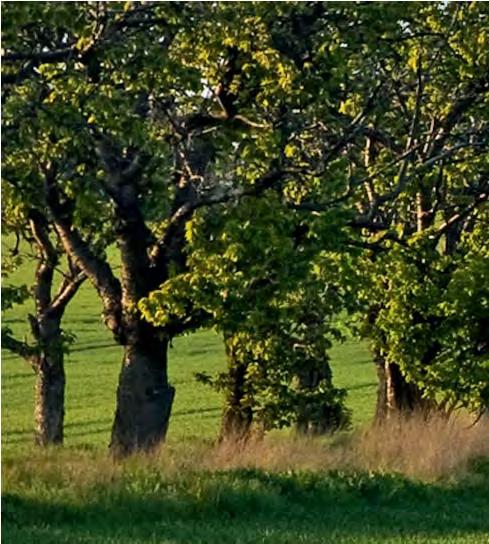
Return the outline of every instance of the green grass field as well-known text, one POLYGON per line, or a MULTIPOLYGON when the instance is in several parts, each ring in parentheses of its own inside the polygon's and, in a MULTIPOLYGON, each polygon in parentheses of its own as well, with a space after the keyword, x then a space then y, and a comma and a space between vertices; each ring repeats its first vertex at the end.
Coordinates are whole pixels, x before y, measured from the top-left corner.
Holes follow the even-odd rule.
MULTIPOLYGON (((489 464, 482 460, 449 477, 446 473, 433 482, 410 478, 384 470, 372 470, 361 460, 350 467, 341 454, 350 450, 343 443, 351 438, 344 435, 332 441, 296 445, 283 433, 278 433, 269 444, 248 454, 232 450, 222 452, 212 444, 219 430, 221 396, 195 381, 193 372, 218 370, 225 364, 221 339, 207 330, 176 340, 170 354, 170 377, 177 390, 167 445, 153 457, 134 457, 118 463, 107 456, 121 352, 99 322, 100 305, 90 285, 86 284, 67 312, 64 326, 78 337, 67 360, 66 433, 65 448, 37 452, 32 445, 34 375, 24 362, 2 350, 2 536, 5 542, 39 543, 78 542, 230 543, 419 542, 489 542, 489 464), (337 451, 334 462, 322 460, 337 451)), ((356 430, 371 421, 375 398, 375 372, 365 345, 352 340, 332 349, 332 363, 337 386, 347 387, 356 430)), ((7 312, 2 319, 19 335, 26 334, 26 306, 7 312)), ((25 265, 11 280, 30 282, 31 265, 25 265)), ((381 467, 373 454, 372 467, 381 467)))
POLYGON ((59 454, 42 457, 42 469, 36 472, 32 463, 19 463, 20 467, 9 466, 8 489, 3 498, 3 536, 6 542, 39 543, 79 542, 144 543, 286 543, 376 543, 380 542, 411 543, 431 542, 446 543, 487 543, 489 536, 489 508, 488 467, 480 467, 481 478, 467 481, 457 485, 420 483, 398 476, 335 472, 271 472, 249 468, 214 472, 185 470, 179 473, 170 473, 157 464, 134 459, 115 469, 103 463, 94 470, 97 459, 70 453, 70 460, 59 454))
MULTIPOLYGON (((71 352, 66 358, 67 387, 66 392, 66 445, 108 445, 111 423, 114 412, 117 378, 122 358, 121 348, 116 345, 100 320, 101 306, 92 286, 86 283, 68 308, 64 320, 64 329, 76 334, 76 341, 71 352)), ((196 437, 214 438, 218 435, 221 406, 221 396, 195 380, 194 373, 200 371, 214 372, 224 367, 224 351, 221 338, 209 331, 203 331, 192 335, 176 339, 169 355, 170 380, 177 390, 168 440, 196 437)), ((8 451, 32 442, 33 430, 33 392, 35 377, 32 371, 23 360, 2 350, 2 445, 8 451)), ((366 346, 355 341, 350 341, 331 350, 336 386, 345 387, 349 390, 349 405, 353 412, 355 426, 369 421, 373 412, 375 389, 375 372, 366 346)), ((14 308, 3 316, 4 323, 22 338, 29 332, 26 317, 31 308, 28 301, 24 306, 14 308)), ((32 280, 32 263, 26 263, 7 281, 30 284, 32 280)))

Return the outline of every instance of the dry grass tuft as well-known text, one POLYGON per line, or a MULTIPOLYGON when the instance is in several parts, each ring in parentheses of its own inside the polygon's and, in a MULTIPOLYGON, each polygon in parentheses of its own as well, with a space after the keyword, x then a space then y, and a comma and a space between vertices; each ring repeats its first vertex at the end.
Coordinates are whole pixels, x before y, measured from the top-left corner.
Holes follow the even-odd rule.
POLYGON ((489 455, 489 420, 485 419, 474 425, 467 416, 454 415, 449 418, 434 414, 427 422, 420 417, 392 421, 382 427, 373 428, 363 433, 355 442, 353 447, 356 459, 363 459, 364 468, 370 470, 395 471, 406 475, 430 480, 466 472, 469 464, 475 458, 489 455))
POLYGON ((10 460, 3 464, 2 475, 9 482, 16 482, 28 488, 39 485, 54 486, 61 490, 67 486, 83 489, 95 486, 106 486, 123 478, 131 480, 139 473, 151 473, 174 477, 189 472, 226 470, 240 468, 258 468, 271 471, 304 470, 356 470, 374 472, 394 472, 425 480, 465 476, 471 460, 481 457, 489 458, 489 417, 473 426, 467 417, 457 416, 449 419, 433 416, 428 422, 416 417, 391 422, 383 426, 353 433, 317 439, 276 435, 239 444, 229 441, 216 444, 198 441, 170 443, 151 455, 136 455, 119 462, 100 450, 86 451, 70 448, 38 451, 21 459, 10 460))
POLYGON ((300 437, 270 436, 263 439, 253 439, 243 443, 228 441, 217 444, 191 442, 185 445, 179 444, 174 449, 165 447, 153 458, 153 462, 167 471, 178 472, 186 469, 195 470, 227 470, 237 468, 261 468, 272 471, 295 470, 356 470, 403 473, 407 476, 428 480, 463 475, 474 458, 489 457, 489 419, 482 420, 474 426, 468 416, 456 415, 450 418, 434 415, 427 421, 417 416, 392 421, 380 427, 374 427, 351 434, 345 434, 326 439, 317 439, 300 437))
POLYGON ((421 416, 395 420, 381 427, 373 427, 355 438, 352 443, 350 453, 360 463, 360 467, 369 470, 392 471, 399 472, 409 476, 430 480, 465 473, 470 462, 476 458, 489 456, 489 422, 487 418, 474 425, 472 420, 467 416, 457 414, 449 418, 438 415, 432 415, 427 422, 421 416))
POLYGON ((449 418, 432 414, 428 421, 416 416, 391 421, 381 427, 374 427, 349 435, 344 435, 329 439, 270 437, 260 440, 251 440, 244 444, 237 444, 229 441, 213 446, 202 446, 173 458, 173 468, 191 467, 212 470, 222 470, 244 467, 262 468, 275 471, 288 470, 359 470, 402 473, 408 476, 429 480, 464 474, 472 460, 479 457, 489 457, 489 420, 485 419, 474 426, 468 416, 456 415, 449 418))

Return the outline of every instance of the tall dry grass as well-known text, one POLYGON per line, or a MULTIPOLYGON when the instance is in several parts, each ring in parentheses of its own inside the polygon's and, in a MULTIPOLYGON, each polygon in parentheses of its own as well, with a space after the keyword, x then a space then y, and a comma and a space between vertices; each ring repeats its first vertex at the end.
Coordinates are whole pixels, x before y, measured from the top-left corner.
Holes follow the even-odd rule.
POLYGON ((474 458, 489 457, 489 417, 473 426, 467 417, 454 416, 449 419, 434 416, 428 421, 415 417, 405 420, 393 421, 383 426, 325 439, 317 439, 276 435, 238 445, 229 441, 218 444, 193 441, 165 445, 161 450, 150 455, 137 455, 123 461, 114 460, 105 452, 65 448, 42 451, 4 462, 2 468, 3 482, 14 482, 28 488, 46 484, 62 487, 66 485, 84 488, 92 486, 108 486, 125 475, 156 472, 171 477, 188 472, 226 470, 238 468, 260 468, 272 471, 296 470, 352 470, 401 473, 407 476, 429 481, 438 479, 463 476, 474 458))
POLYGON ((441 477, 448 477, 466 472, 472 460, 482 457, 489 457, 489 419, 485 418, 475 424, 468 416, 457 414, 449 418, 434 414, 427 421, 420 416, 394 420, 381 427, 375 427, 364 432, 354 438, 350 447, 350 452, 353 456, 353 463, 359 463, 358 467, 368 470, 395 471, 410 476, 425 479, 435 479, 441 477))
POLYGON ((433 414, 428 420, 415 416, 405 419, 392 420, 384 425, 327 440, 273 437, 252 441, 242 445, 226 442, 199 454, 199 463, 209 469, 226 469, 242 467, 256 467, 272 470, 306 469, 319 470, 356 470, 390 472, 399 472, 407 476, 429 480, 461 474, 467 471, 470 462, 479 457, 489 457, 489 419, 481 420, 475 426, 468 416, 455 415, 448 418, 433 414))

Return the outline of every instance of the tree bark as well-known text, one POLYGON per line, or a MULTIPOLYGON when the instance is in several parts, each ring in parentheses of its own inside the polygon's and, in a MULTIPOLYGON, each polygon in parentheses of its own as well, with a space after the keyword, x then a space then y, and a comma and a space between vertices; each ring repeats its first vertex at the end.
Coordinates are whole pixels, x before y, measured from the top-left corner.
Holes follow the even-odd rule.
POLYGON ((229 377, 230 383, 228 388, 223 411, 221 423, 220 440, 246 441, 250 435, 253 418, 252 407, 243 405, 246 389, 246 375, 247 367, 246 363, 235 360, 232 356, 232 350, 228 350, 229 377))
POLYGON ((48 315, 43 315, 36 317, 29 315, 31 330, 36 340, 37 348, 34 355, 30 359, 31 364, 36 373, 37 377, 35 392, 35 441, 37 445, 44 446, 62 444, 63 440, 65 381, 63 342, 61 323, 61 315, 52 316, 48 315))
POLYGON ((165 440, 174 397, 175 389, 168 383, 167 368, 167 355, 168 341, 159 339, 154 332, 153 338, 139 339, 135 341, 131 341, 125 346, 123 363, 120 375, 117 396, 117 407, 112 430, 110 449, 117 456, 130 454, 139 451, 149 451, 165 440))
POLYGON ((402 373, 398 365, 387 361, 380 354, 376 354, 374 360, 377 368, 378 378, 378 386, 377 401, 375 417, 375 424, 381 425, 389 421, 417 413, 425 414, 431 404, 427 399, 423 398, 422 390, 413 383, 408 383, 402 373))
POLYGON ((49 362, 48 358, 42 356, 37 363, 38 368, 35 395, 35 440, 36 444, 41 446, 58 445, 63 443, 65 375, 62 359, 54 364, 49 362))

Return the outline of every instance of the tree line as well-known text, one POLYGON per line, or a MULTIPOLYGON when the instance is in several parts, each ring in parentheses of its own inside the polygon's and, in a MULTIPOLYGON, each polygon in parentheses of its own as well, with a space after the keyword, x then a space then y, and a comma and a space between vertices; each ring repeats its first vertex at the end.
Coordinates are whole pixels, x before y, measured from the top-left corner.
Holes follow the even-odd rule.
MULTIPOLYGON (((198 378, 225 393, 221 437, 246 438, 252 430, 294 425, 303 433, 323 433, 347 426, 350 415, 344 405, 345 391, 335 387, 327 356, 332 342, 343 338, 337 315, 348 315, 352 332, 369 340, 379 379, 376 419, 378 424, 399 413, 462 408, 481 413, 489 403, 489 69, 489 10, 484 3, 246 2, 76 2, 68 3, 10 3, 3 5, 2 96, 2 233, 26 239, 37 252, 33 289, 2 283, 2 310, 32 298, 35 307, 28 319, 30 339, 22 341, 3 325, 2 345, 27 360, 36 373, 36 441, 42 445, 63 442, 64 357, 74 339, 62 327, 63 313, 85 280, 93 285, 103 305, 102 322, 124 349, 111 440, 111 451, 121 455, 158 445, 166 436, 175 390, 168 380, 168 347, 174 337, 205 327, 219 331, 226 347, 227 369, 216 377, 201 373, 198 378), (107 248, 117 247, 118 267, 107 260, 107 248), (55 292, 55 269, 63 268, 63 279, 55 292)), ((5 274, 19 263, 16 250, 2 259, 5 274)))

